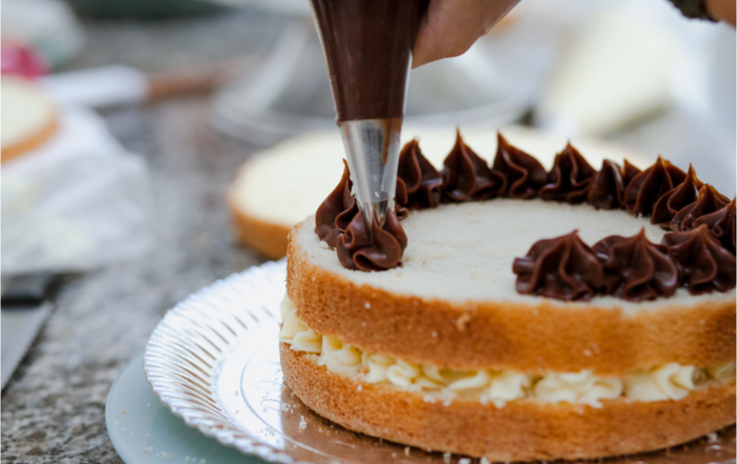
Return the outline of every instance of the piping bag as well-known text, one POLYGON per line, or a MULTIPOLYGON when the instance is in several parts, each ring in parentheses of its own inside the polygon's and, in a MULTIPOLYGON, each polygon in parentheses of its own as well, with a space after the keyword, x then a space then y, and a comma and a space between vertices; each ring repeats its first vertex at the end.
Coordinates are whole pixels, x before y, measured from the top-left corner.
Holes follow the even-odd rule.
POLYGON ((429 0, 310 0, 313 10, 327 64, 337 115, 337 123, 340 130, 353 183, 353 193, 371 231, 375 225, 383 227, 388 211, 394 208, 401 130, 413 46, 429 0))

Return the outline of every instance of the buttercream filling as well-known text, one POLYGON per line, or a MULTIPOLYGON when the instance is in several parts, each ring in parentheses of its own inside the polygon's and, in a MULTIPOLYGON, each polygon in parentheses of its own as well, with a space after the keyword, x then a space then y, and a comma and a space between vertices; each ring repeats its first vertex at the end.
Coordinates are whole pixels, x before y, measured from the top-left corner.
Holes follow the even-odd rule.
POLYGON ((711 384, 726 384, 735 377, 735 361, 701 368, 671 363, 655 366, 648 369, 634 370, 623 377, 598 376, 590 370, 567 373, 550 372, 543 375, 506 370, 486 369, 463 371, 424 364, 410 363, 388 355, 366 352, 333 336, 324 336, 313 331, 297 316, 295 306, 289 297, 285 297, 280 308, 283 324, 279 337, 280 341, 290 345, 292 350, 313 354, 319 366, 325 366, 328 372, 347 376, 363 382, 379 384, 400 390, 424 393, 426 402, 448 402, 455 398, 477 399, 483 404, 491 403, 503 408, 507 401, 530 399, 545 403, 563 402, 601 407, 601 400, 657 401, 682 399, 695 389, 711 384))

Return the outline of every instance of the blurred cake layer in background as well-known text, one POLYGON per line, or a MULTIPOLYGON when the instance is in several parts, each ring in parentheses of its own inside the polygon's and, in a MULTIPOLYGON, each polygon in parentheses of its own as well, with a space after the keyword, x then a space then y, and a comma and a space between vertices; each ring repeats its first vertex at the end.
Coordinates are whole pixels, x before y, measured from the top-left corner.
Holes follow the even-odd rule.
POLYGON ((40 146, 53 136, 58 127, 56 107, 37 85, 32 82, 19 77, 6 76, 1 78, 2 103, 2 129, 0 139, 2 143, 2 163, 6 162, 40 146))

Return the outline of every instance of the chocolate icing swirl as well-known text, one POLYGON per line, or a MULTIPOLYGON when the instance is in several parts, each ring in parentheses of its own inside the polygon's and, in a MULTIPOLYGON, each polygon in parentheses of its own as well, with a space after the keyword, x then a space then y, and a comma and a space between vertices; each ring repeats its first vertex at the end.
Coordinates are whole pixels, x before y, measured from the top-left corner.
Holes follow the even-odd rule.
POLYGON ((596 243, 592 248, 603 264, 606 282, 606 288, 605 293, 631 301, 653 300, 660 296, 672 296, 678 288, 679 278, 677 267, 664 245, 655 244, 646 239, 644 227, 637 235, 630 237, 624 237, 616 235, 609 236, 596 243))
POLYGON ((553 168, 548 174, 536 159, 512 146, 499 133, 497 154, 492 168, 466 145, 458 131, 455 146, 444 162, 445 170, 440 174, 422 154, 416 139, 404 146, 400 155, 398 170, 396 210, 390 211, 382 228, 375 223, 371 234, 351 192, 352 184, 347 162, 340 182, 317 210, 315 231, 320 239, 336 249, 340 263, 349 270, 380 271, 399 266, 408 240, 398 220, 408 214, 408 209, 434 208, 444 199, 452 201, 481 200, 502 195, 517 198, 531 198, 539 194, 542 199, 575 203, 587 200, 598 209, 626 208, 632 214, 652 215, 651 222, 678 231, 666 234, 661 245, 649 243, 643 230, 633 237, 609 236, 590 247, 580 240, 576 231, 568 235, 536 242, 524 258, 515 258, 513 265, 517 292, 565 300, 588 300, 596 294, 608 294, 635 302, 671 296, 684 285, 693 295, 717 290, 723 292, 735 287, 736 199, 730 201, 710 185, 701 183, 690 165, 687 174, 661 158, 642 173, 625 159, 623 167, 607 159, 599 172, 592 168, 578 151, 569 144, 556 157, 553 168))
POLYGON ((435 168, 422 154, 416 139, 405 145, 399 155, 398 168, 398 176, 396 194, 398 216, 402 218, 406 215, 406 209, 420 209, 437 207, 441 200, 443 177, 435 168))
POLYGON ((726 292, 736 286, 737 262, 734 254, 722 246, 720 242, 711 235, 705 223, 690 231, 668 233, 663 237, 663 241, 678 267, 682 285, 686 286, 691 294, 701 294, 713 291, 726 292))
POLYGON ((652 166, 638 174, 633 178, 625 190, 624 203, 627 210, 632 214, 650 215, 657 200, 665 193, 682 183, 686 179, 686 174, 666 160, 659 156, 657 160, 652 166))
POLYGON ((407 245, 407 238, 394 212, 390 210, 387 215, 383 228, 374 222, 372 235, 362 214, 356 214, 344 233, 338 236, 336 250, 340 262, 346 269, 366 271, 379 271, 393 268, 399 265, 403 252, 407 245))
POLYGON ((616 162, 609 160, 604 160, 602 164, 601 170, 597 172, 592 183, 588 193, 588 202, 597 209, 618 209, 622 204, 625 186, 622 174, 622 169, 616 162))
POLYGON ((730 202, 728 198, 717 191, 714 187, 709 184, 704 184, 700 189, 697 197, 695 201, 679 210, 673 218, 671 222, 671 229, 675 231, 685 231, 694 228, 693 222, 700 217, 718 211, 730 202))
POLYGON ((485 160, 480 157, 464 143, 459 130, 457 132, 456 142, 451 152, 444 160, 444 165, 442 189, 444 198, 457 203, 471 199, 476 200, 483 200, 495 197, 501 185, 501 179, 492 173, 485 160))
POLYGON ((697 178, 692 165, 690 165, 685 180, 679 185, 668 191, 661 196, 654 205, 651 220, 651 224, 657 224, 666 229, 670 229, 672 220, 680 210, 696 201, 698 196, 698 190, 702 186, 702 182, 697 178))
POLYGON ((625 158, 623 167, 614 161, 608 160, 603 161, 601 170, 597 172, 592 183, 588 193, 588 202, 597 209, 615 209, 624 207, 624 195, 626 188, 633 178, 641 172, 638 168, 631 164, 625 158))
POLYGON ((501 178, 501 185, 497 192, 501 196, 507 196, 512 198, 525 199, 535 197, 547 180, 547 174, 543 166, 533 157, 509 144, 499 132, 498 139, 497 152, 492 167, 492 173, 501 178))
POLYGON ((553 167, 547 177, 547 183, 540 190, 539 194, 542 199, 548 201, 557 201, 575 204, 585 201, 587 194, 595 175, 596 171, 569 142, 564 150, 556 155, 553 167))
MULTIPOLYGON (((624 165, 621 172, 622 174, 625 189, 636 175, 638 175, 641 171, 640 169, 633 165, 626 159, 624 159, 624 165)), ((624 199, 623 201, 624 196, 622 196, 622 205, 624 208, 624 199)), ((624 195, 624 192, 621 194, 624 195)))
POLYGON ((328 196, 319 207, 316 213, 316 227, 315 231, 319 239, 326 242, 330 247, 336 247, 338 236, 344 233, 349 224, 359 211, 355 199, 351 193, 352 183, 350 179, 350 172, 346 161, 343 159, 344 167, 344 171, 341 180, 338 185, 328 196))
POLYGON ((514 259, 512 270, 517 275, 516 286, 518 293, 544 296, 567 301, 574 300, 588 300, 596 293, 605 287, 604 270, 594 251, 579 238, 576 230, 570 234, 551 239, 541 240, 533 244, 525 257, 514 259))
POLYGON ((736 239, 736 213, 735 198, 729 204, 717 211, 700 217, 692 222, 692 226, 696 228, 703 224, 706 225, 712 235, 727 249, 734 255, 736 251, 735 241, 736 239))

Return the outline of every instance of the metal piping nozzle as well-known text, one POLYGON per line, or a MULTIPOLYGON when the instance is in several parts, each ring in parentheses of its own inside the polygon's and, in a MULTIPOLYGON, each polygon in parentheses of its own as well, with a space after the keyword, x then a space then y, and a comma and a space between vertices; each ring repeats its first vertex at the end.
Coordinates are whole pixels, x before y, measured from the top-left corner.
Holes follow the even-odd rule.
POLYGON ((384 225, 387 213, 393 208, 395 199, 402 118, 394 119, 373 119, 344 121, 339 124, 353 183, 353 191, 360 209, 371 231, 375 221, 380 227, 384 225))

